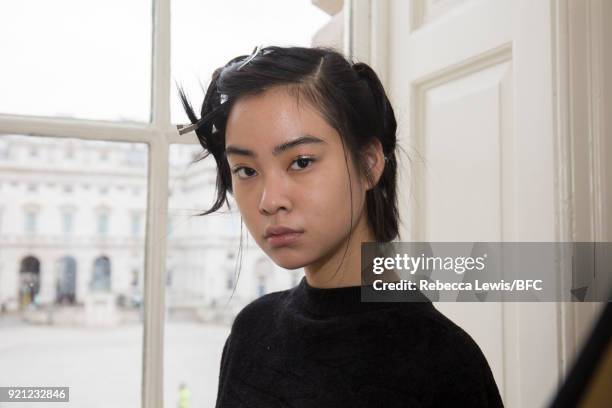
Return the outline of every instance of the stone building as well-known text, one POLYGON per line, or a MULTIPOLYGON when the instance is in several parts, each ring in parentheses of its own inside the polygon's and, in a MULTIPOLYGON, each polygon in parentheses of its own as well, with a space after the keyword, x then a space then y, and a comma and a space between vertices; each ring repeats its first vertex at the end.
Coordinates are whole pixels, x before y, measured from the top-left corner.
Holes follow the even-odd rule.
MULTIPOLYGON (((114 309, 138 308, 142 302, 144 275, 144 243, 146 220, 147 163, 147 145, 7 135, 0 139, 0 304, 5 312, 61 306, 88 306, 95 298, 114 309)), ((196 216, 210 207, 214 193, 215 170, 210 161, 196 161, 200 148, 196 146, 175 145, 171 149, 167 268, 167 303, 170 313, 184 311, 204 319, 212 318, 232 298, 230 310, 238 308, 262 294, 296 284, 300 271, 280 271, 254 243, 243 227, 242 265, 239 264, 240 220, 232 204, 232 212, 223 207, 219 213, 203 217, 196 216)), ((121 320, 120 316, 110 320, 121 320)))

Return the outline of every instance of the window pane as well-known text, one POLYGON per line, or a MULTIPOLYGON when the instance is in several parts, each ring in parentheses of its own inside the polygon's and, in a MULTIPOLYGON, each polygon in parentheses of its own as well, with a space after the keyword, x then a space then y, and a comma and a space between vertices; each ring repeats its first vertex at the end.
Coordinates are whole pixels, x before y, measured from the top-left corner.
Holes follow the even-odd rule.
MULTIPOLYGON (((314 5, 311 0, 264 0, 254 1, 232 0, 216 1, 185 0, 172 2, 172 66, 171 101, 173 122, 182 123, 187 121, 178 98, 174 80, 182 85, 191 97, 200 103, 204 95, 199 84, 207 86, 214 70, 236 56, 250 54, 257 45, 278 45, 311 46, 313 37, 321 28, 331 20, 331 16, 314 5)), ((342 4, 342 0, 333 3, 342 4)))
POLYGON ((0 113, 65 117, 119 121, 149 121, 151 69, 151 0, 109 0, 98 2, 75 0, 20 0, 0 2, 0 49, 3 54, 0 79, 0 113))
POLYGON ((144 260, 144 234, 134 236, 130 223, 131 214, 144 214, 146 207, 147 169, 147 145, 10 135, 0 135, 0 383, 4 386, 70 386, 70 404, 80 407, 140 407, 142 356, 142 304, 144 260), (137 151, 143 160, 129 160, 137 151), (100 160, 100 151, 106 151, 107 161, 100 160), (98 234, 101 218, 105 235, 98 234), (101 187, 109 190, 107 195, 100 194, 101 187), (100 392, 101 383, 108 392, 100 392), (30 153, 34 148, 37 153, 34 158, 30 153))
POLYGON ((179 398, 180 385, 184 383, 190 394, 192 406, 214 406, 217 389, 221 353, 235 315, 249 302, 266 293, 289 288, 297 284, 303 273, 302 269, 291 271, 275 266, 256 245, 244 225, 243 234, 241 267, 238 252, 240 244, 240 218, 233 200, 229 195, 231 212, 224 206, 216 213, 205 216, 195 215, 208 209, 214 201, 214 194, 216 174, 212 157, 196 163, 191 162, 202 150, 200 146, 172 145, 170 152, 170 189, 169 208, 172 230, 168 237, 167 268, 168 278, 166 290, 167 308, 165 364, 165 406, 176 406, 179 398))

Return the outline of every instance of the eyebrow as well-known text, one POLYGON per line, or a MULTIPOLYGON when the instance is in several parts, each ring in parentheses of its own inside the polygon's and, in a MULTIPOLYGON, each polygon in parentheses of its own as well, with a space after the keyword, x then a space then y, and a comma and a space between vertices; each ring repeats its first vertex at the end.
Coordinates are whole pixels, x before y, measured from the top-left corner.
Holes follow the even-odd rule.
MULTIPOLYGON (((309 135, 305 135, 289 141, 283 143, 273 148, 272 154, 276 156, 296 146, 306 144, 315 144, 326 143, 325 141, 319 138, 309 135)), ((226 147, 225 152, 226 157, 229 157, 231 155, 238 155, 251 157, 256 158, 257 154, 251 150, 243 148, 236 146, 230 145, 226 147)))

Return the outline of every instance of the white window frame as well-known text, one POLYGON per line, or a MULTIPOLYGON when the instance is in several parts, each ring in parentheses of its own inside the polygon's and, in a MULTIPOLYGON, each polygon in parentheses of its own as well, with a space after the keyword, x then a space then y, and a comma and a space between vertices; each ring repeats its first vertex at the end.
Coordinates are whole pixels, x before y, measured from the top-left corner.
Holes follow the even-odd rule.
POLYGON ((0 134, 13 134, 117 142, 145 143, 148 147, 148 184, 145 244, 144 311, 141 400, 143 408, 163 408, 163 373, 165 290, 166 239, 168 174, 168 155, 170 143, 198 143, 195 137, 179 137, 170 120, 170 0, 152 0, 152 50, 151 115, 149 123, 125 123, 19 115, 0 114, 0 134))
MULTIPOLYGON (((151 111, 149 123, 127 123, 21 115, 0 114, 0 133, 61 138, 73 138, 95 141, 145 143, 148 147, 147 202, 145 242, 144 289, 144 313, 141 397, 143 408, 162 408, 164 399, 164 379, 163 375, 166 273, 166 237, 168 221, 168 169, 169 149, 171 144, 199 144, 195 135, 179 136, 171 120, 170 98, 171 86, 171 29, 170 0, 152 0, 152 52, 151 111)), ((369 36, 381 29, 380 11, 387 8, 369 0, 345 0, 345 54, 354 55, 364 62, 376 61, 379 65, 383 63, 381 48, 370 49, 369 36), (370 26, 371 12, 378 23, 365 30, 364 24, 370 26), (354 48, 352 38, 362 44, 367 44, 367 48, 354 48)))

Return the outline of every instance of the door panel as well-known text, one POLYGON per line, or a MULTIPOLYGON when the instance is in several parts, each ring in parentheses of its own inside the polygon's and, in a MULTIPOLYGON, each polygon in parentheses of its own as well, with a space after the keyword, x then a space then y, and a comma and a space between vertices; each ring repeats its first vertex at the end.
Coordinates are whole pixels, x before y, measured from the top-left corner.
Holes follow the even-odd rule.
MULTIPOLYGON (((404 224, 400 234, 403 241, 556 241, 555 176, 553 121, 553 76, 552 2, 535 2, 527 0, 392 0, 389 4, 389 58, 387 87, 398 118, 400 144, 411 157, 408 161, 400 154, 400 213, 404 224)), ((545 405, 556 388, 560 374, 560 354, 558 346, 558 305, 554 303, 437 303, 436 307, 466 330, 477 341, 489 362, 507 407, 536 407, 545 405)))

